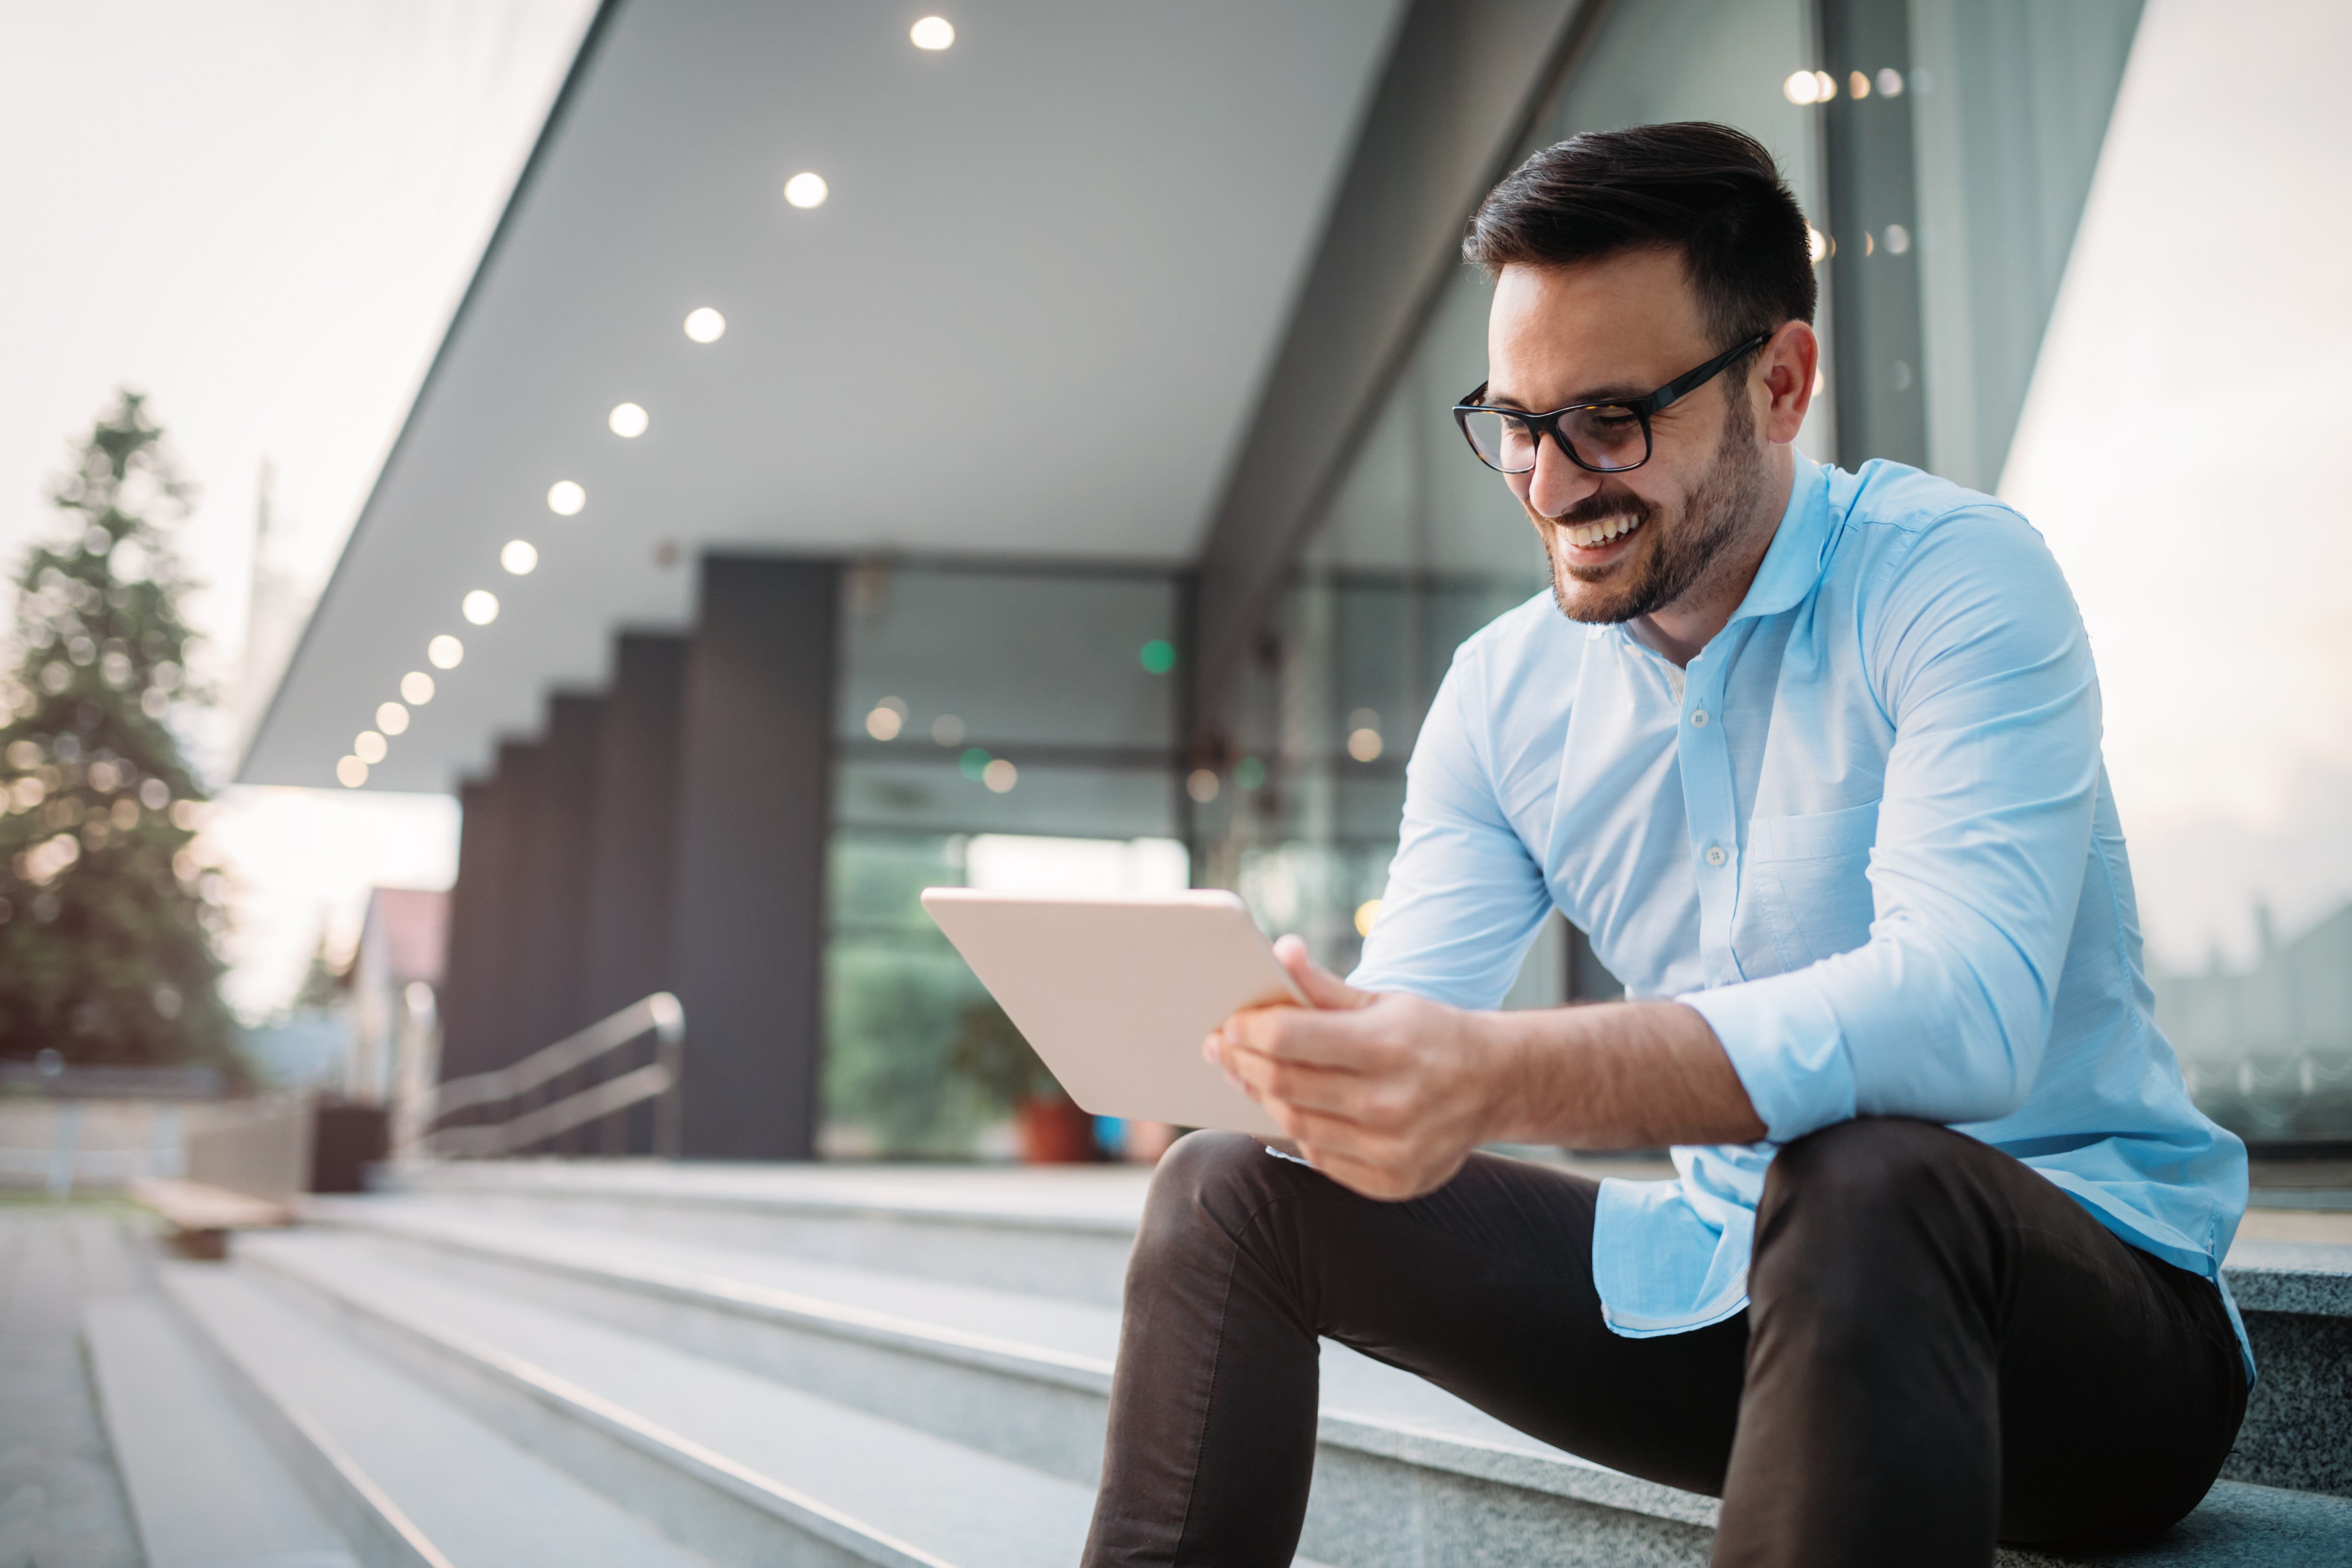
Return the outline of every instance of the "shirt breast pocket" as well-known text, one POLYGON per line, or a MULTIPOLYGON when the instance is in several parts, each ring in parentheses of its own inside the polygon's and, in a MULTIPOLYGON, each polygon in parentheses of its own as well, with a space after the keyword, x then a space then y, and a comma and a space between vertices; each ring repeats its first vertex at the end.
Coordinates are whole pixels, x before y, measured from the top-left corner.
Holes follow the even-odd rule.
POLYGON ((1750 824, 1735 942, 1742 956, 1769 951, 1783 973, 1866 944, 1874 905, 1867 872, 1877 827, 1878 802, 1833 812, 1755 818, 1750 824))

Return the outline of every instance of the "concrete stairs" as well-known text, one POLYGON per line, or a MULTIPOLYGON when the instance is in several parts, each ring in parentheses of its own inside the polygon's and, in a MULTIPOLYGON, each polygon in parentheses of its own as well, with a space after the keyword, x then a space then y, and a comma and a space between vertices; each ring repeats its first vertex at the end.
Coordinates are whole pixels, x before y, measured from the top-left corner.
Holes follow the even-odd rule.
MULTIPOLYGON (((217 1482, 171 1476, 117 1437, 141 1527, 152 1544, 172 1509, 213 1531, 195 1563, 704 1563, 1046 1564, 1076 1561, 1097 1476, 1121 1278, 1142 1191, 1139 1173, 698 1168, 538 1163, 427 1167, 391 1194, 319 1203, 303 1230, 241 1238, 230 1264, 166 1267, 161 1300, 94 1304, 86 1332, 110 1426, 168 1454, 174 1430, 195 1437, 217 1482), (238 1556, 215 1517, 233 1510, 268 1524, 238 1556)), ((1311 1560, 1359 1568, 1451 1563, 1705 1563, 1717 1505, 1547 1448, 1410 1376, 1327 1344, 1316 1485, 1302 1549, 1311 1560)), ((2352 1249, 2318 1248, 2250 1263, 2240 1294, 2273 1302, 2284 1394, 2254 1438, 2271 1485, 2225 1480, 2190 1520, 2154 1544, 2067 1558, 2006 1551, 2005 1563, 2351 1563, 2352 1485, 2327 1486, 2347 1444, 2347 1357, 2328 1368, 2294 1362, 2290 1342, 2324 1359, 2352 1312, 2352 1249), (2333 1419, 2333 1458, 2296 1449, 2333 1419)))

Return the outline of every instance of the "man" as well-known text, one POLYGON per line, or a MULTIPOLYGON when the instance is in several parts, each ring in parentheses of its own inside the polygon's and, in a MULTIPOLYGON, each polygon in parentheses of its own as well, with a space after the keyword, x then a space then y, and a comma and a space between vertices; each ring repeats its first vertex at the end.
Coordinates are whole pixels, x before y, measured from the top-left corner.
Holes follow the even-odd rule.
POLYGON ((1555 591, 1490 625, 1459 650, 1412 757, 1401 847, 1361 967, 1343 984, 1286 938, 1280 952, 1315 1005, 1236 1014, 1203 1047, 1292 1136, 1296 1158, 1232 1134, 1194 1134, 1160 1167, 1133 1261, 1090 1563, 1287 1563, 1296 1546, 1313 1460, 1318 1334, 1413 1371, 1538 1438, 1633 1474, 1722 1498, 1718 1564, 1987 1564, 1997 1540, 2050 1542, 2156 1531, 2195 1506, 2230 1450, 2253 1369, 2218 1272, 2247 1195, 2243 1145, 2196 1112, 2150 1012, 2125 847, 2101 763, 2099 689, 2076 606, 2040 536, 2000 502, 1893 464, 1823 468, 1792 449, 1818 383, 1808 226, 1764 148, 1731 129, 1692 123, 1580 137, 1536 154, 1484 204, 1465 249, 1495 278, 1487 382, 1456 411, 1475 456, 1503 473, 1548 552, 1555 591), (1494 1013, 1540 919, 1557 905, 1639 1000, 1543 1012, 1494 1013), (1599 1182, 1472 1151, 1494 1140, 1597 1148, 1673 1144, 1677 1182, 1599 1182))

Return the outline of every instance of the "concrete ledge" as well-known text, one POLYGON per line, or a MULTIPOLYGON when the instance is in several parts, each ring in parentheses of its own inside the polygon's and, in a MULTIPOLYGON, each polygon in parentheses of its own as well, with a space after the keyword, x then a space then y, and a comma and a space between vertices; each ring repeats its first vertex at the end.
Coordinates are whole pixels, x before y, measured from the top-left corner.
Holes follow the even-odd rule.
POLYGON ((2242 1312, 2272 1312, 2352 1319, 2352 1245, 2318 1242, 2251 1240, 2239 1242, 2231 1251, 2222 1272, 2242 1312))

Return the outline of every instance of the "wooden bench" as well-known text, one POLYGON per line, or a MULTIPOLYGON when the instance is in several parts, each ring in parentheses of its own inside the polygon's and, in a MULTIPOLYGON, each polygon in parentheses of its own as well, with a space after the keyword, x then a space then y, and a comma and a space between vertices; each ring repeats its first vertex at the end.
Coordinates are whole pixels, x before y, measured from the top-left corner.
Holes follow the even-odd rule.
POLYGON ((283 1227, 293 1224, 296 1216, 292 1205, 197 1182, 160 1178, 142 1178, 131 1183, 129 1193, 133 1201, 163 1216, 173 1227, 171 1241, 184 1255, 193 1258, 218 1260, 226 1257, 227 1235, 232 1230, 283 1227))

